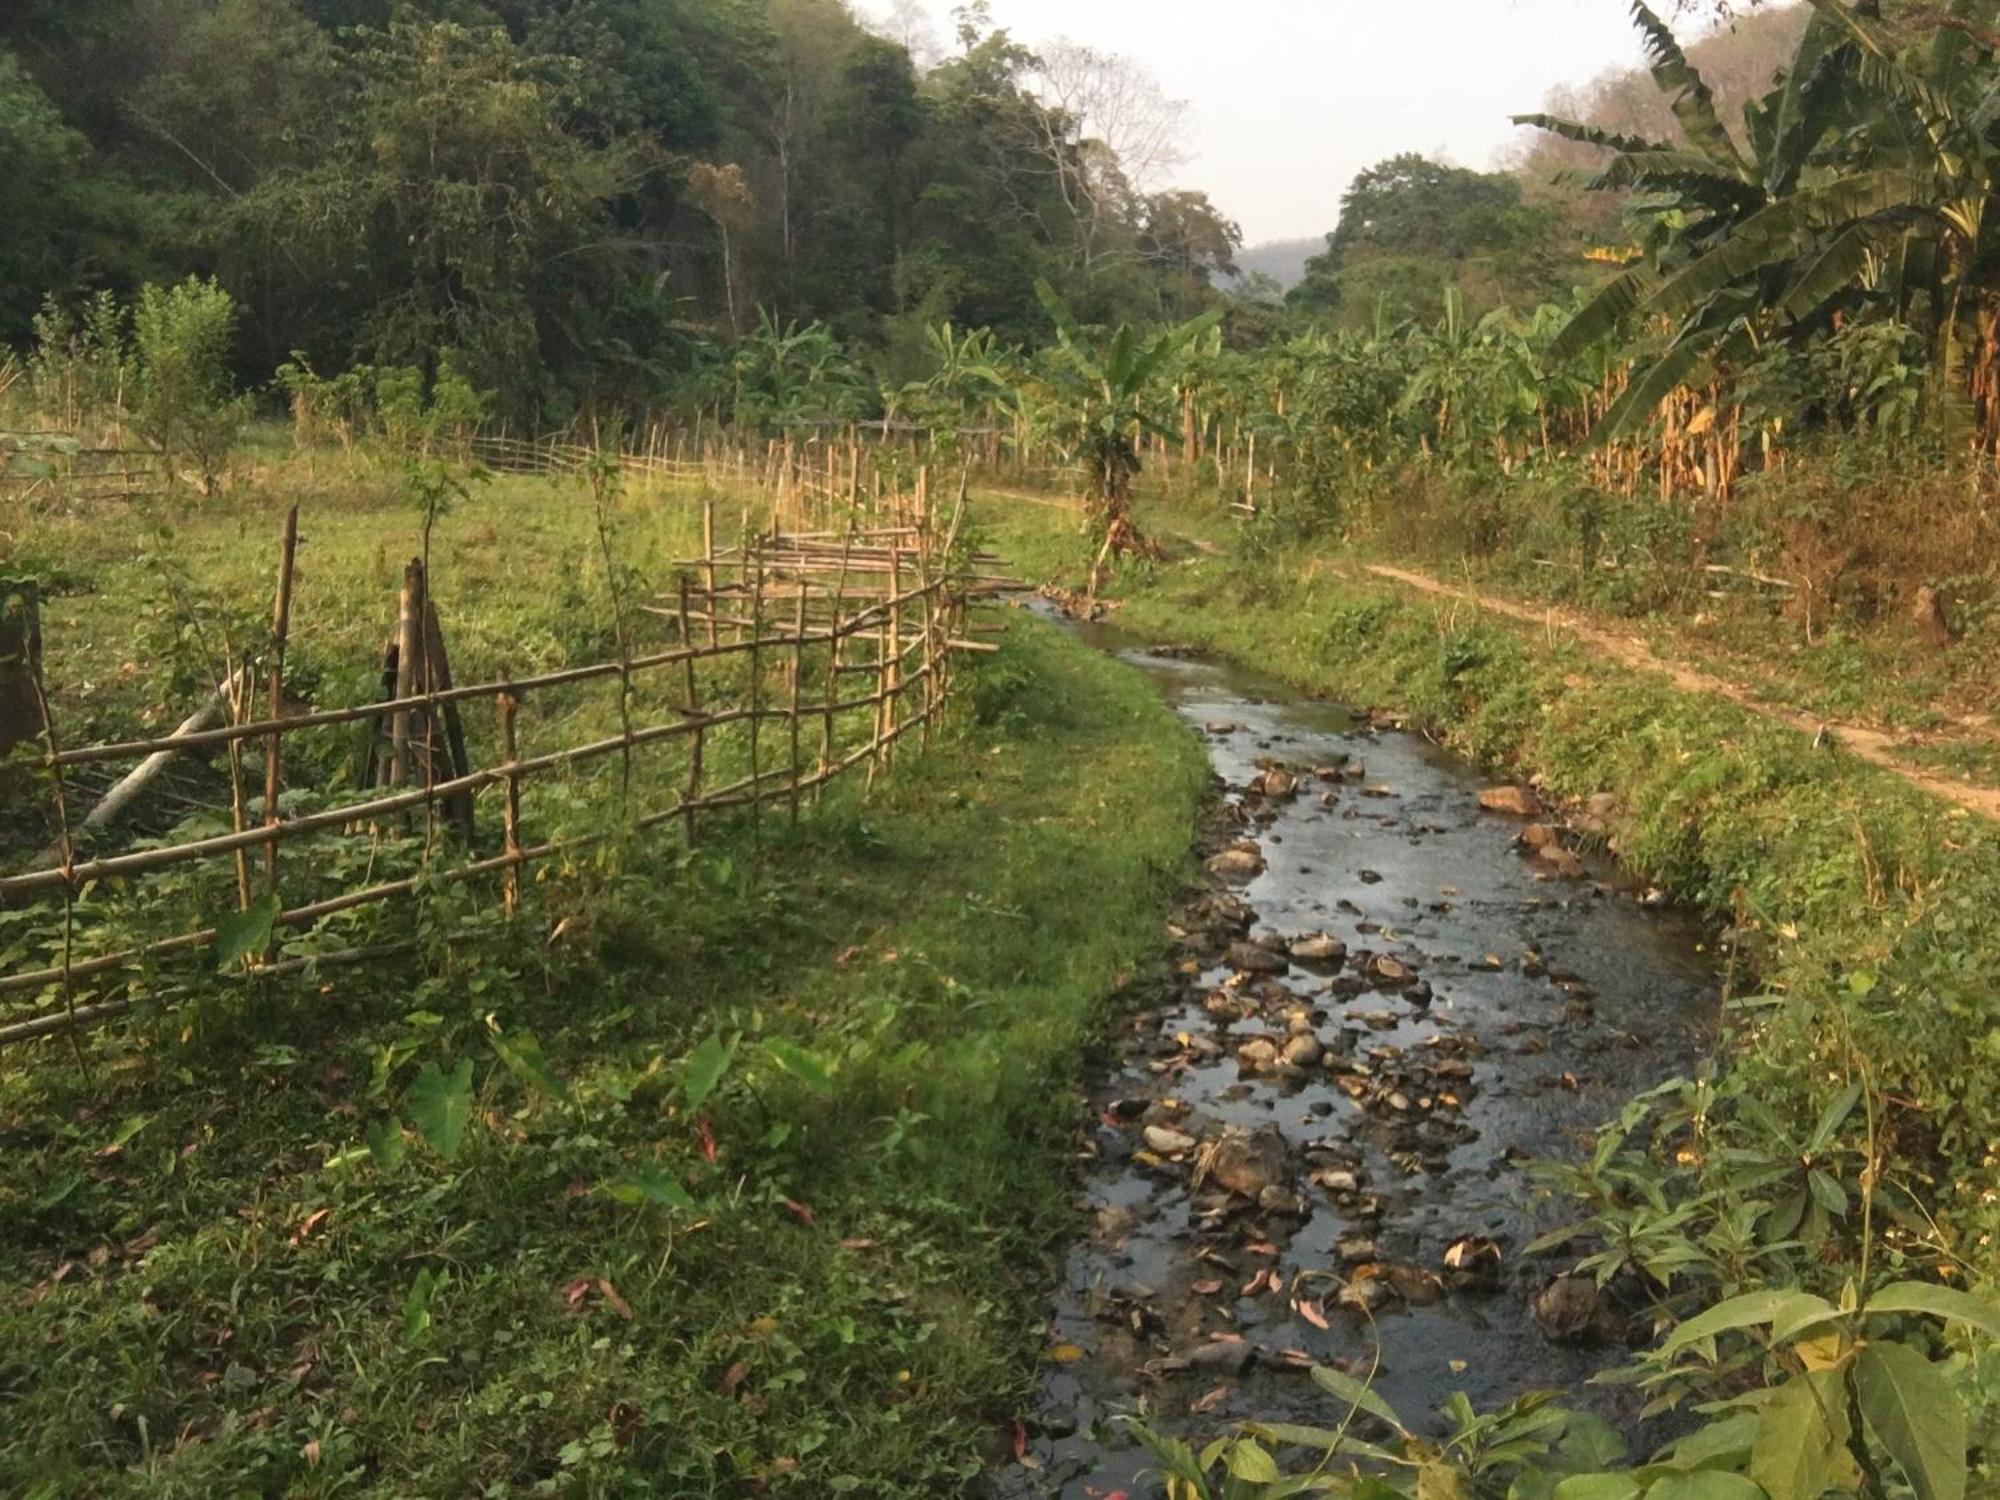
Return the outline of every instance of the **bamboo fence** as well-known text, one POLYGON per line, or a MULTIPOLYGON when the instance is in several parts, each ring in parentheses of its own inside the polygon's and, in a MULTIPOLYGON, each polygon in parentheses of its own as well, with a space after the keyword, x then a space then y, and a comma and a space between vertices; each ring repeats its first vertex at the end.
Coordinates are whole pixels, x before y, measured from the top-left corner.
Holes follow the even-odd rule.
POLYGON ((73 909, 103 882, 136 882, 226 859, 235 861, 237 909, 249 912, 259 885, 273 910, 270 947, 244 961, 245 973, 268 974, 407 951, 413 944, 368 944, 315 955, 283 954, 279 934, 313 929, 334 914, 415 897, 419 891, 494 875, 508 912, 520 904, 522 867, 648 829, 676 828, 691 847, 712 815, 781 806, 793 820, 837 778, 859 772, 872 787, 913 734, 926 743, 950 698, 960 655, 995 648, 969 638, 968 609, 1016 585, 959 543, 965 488, 942 526, 933 516, 924 474, 913 493, 820 530, 764 531, 718 548, 712 500, 703 500, 703 552, 676 565, 676 587, 642 607, 654 638, 619 657, 524 677, 454 684, 418 563, 406 574, 380 702, 282 713, 297 514, 288 518, 264 682, 241 670, 217 693, 232 721, 217 725, 205 710, 168 735, 64 747, 42 695, 42 756, 59 842, 41 862, 0 877, 0 904, 61 903, 60 957, 0 976, 0 1046, 77 1029, 186 991, 158 987, 151 966, 212 951, 223 923, 201 924, 140 944, 86 953, 74 942, 73 909), (229 831, 118 852, 86 854, 77 847, 65 787, 80 768, 139 760, 126 786, 173 757, 214 751, 228 758, 233 792, 229 831), (664 806, 629 807, 593 831, 537 838, 528 791, 536 780, 622 756, 628 789, 635 754, 677 747, 686 769, 664 806), (281 815, 286 736, 338 724, 373 730, 375 774, 350 801, 281 815), (417 874, 360 883, 299 905, 281 901, 285 871, 317 875, 315 842, 361 831, 423 854, 417 874), (597 682, 618 691, 620 732, 522 755, 516 730, 523 706, 556 690, 597 682), (459 715, 481 703, 496 717, 497 763, 471 765, 459 715), (472 811, 482 797, 499 802, 500 838, 481 840, 472 811), (261 757, 261 810, 252 817, 241 767, 245 755, 261 757))

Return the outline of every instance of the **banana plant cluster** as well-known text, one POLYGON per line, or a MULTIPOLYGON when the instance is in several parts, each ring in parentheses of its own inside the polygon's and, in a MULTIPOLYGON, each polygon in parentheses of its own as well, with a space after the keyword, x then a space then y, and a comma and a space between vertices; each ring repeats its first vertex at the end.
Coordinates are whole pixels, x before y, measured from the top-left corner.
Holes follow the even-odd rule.
MULTIPOLYGON (((1890 27, 1874 5, 1812 0, 1813 13, 1790 63, 1767 94, 1748 108, 1741 140, 1725 126, 1710 88, 1648 5, 1632 5, 1659 87, 1669 95, 1684 141, 1648 141, 1541 114, 1517 120, 1612 152, 1592 188, 1631 193, 1641 253, 1570 320, 1548 350, 1557 361, 1608 341, 1633 358, 1633 374, 1598 426, 1601 440, 1631 438, 1678 390, 1717 387, 1731 400, 1760 364, 1838 341, 1856 326, 1910 330, 1925 356, 1926 400, 1942 425, 1973 431, 1989 449, 2000 435, 2000 258, 1987 211, 1993 200, 2000 107, 1993 0, 1962 0, 1890 27)), ((1876 386, 1814 382, 1857 403, 1862 420, 1909 403, 1908 381, 1876 386)), ((1798 416, 1856 417, 1823 409, 1798 416)))

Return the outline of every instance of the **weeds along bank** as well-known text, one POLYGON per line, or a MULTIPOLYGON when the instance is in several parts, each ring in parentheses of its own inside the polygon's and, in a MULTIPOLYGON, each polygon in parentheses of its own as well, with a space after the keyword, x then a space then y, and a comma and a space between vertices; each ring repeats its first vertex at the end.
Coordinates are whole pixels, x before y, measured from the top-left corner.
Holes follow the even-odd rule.
MULTIPOLYGON (((954 1490, 1032 1368, 1047 1246, 1067 1225, 1063 1162, 1080 1059, 1111 995, 1158 959, 1160 910, 1183 868, 1204 763, 1142 681, 1029 620, 971 667, 930 748, 876 784, 841 783, 804 819, 716 820, 700 847, 620 839, 542 868, 512 921, 487 886, 421 892, 415 959, 249 985, 8 1054, 0 1079, 0 1274, 17 1293, 0 1300, 0 1489, 23 1494, 280 1492, 927 1495, 954 1490)), ((399 488, 320 455, 317 479, 288 460, 224 496, 151 508, 171 551, 140 558, 140 533, 53 518, 22 537, 38 573, 60 579, 43 618, 58 714, 102 734, 169 720, 204 661, 180 630, 238 597, 263 599, 282 504, 304 500, 298 586, 297 691, 326 696, 376 657, 420 519, 399 488)), ((462 671, 553 669, 603 654, 610 629, 593 505, 584 485, 498 479, 457 499, 431 540, 436 592, 462 671)), ((610 509, 615 563, 643 581, 686 548, 697 511, 633 491, 610 509)), ((616 725, 615 704, 577 702, 578 733, 616 725)), ((339 746, 297 773, 338 775, 339 746)))
MULTIPOLYGON (((1557 798, 1616 793, 1610 841, 1633 868, 1715 914, 1737 954, 1735 1022, 1726 1055, 1731 1088, 1774 1106, 1790 1128, 1810 1119, 1853 1077, 1869 1077, 1884 1099, 1885 1174, 1911 1213, 1889 1230, 1898 1254, 1990 1274, 1994 1267, 2000 1102, 1989 1087, 2000 1039, 1989 979, 2000 959, 2000 829, 1739 706, 1678 691, 1665 678, 1605 664, 1564 639, 1504 626, 1470 606, 1404 595, 1363 573, 1355 553, 1327 540, 1246 546, 1214 509, 1153 505, 1141 520, 1168 548, 1165 560, 1128 565, 1109 592, 1120 624, 1151 637, 1219 650, 1308 689, 1398 710, 1476 758, 1541 774, 1557 798)), ((1087 543, 1060 512, 994 501, 983 514, 1024 571, 1082 579, 1087 543)), ((1808 1184, 1794 1152, 1794 1167, 1765 1189, 1781 1202, 1808 1184)), ((1829 1216, 1828 1233, 1854 1231, 1851 1214, 1829 1216)))

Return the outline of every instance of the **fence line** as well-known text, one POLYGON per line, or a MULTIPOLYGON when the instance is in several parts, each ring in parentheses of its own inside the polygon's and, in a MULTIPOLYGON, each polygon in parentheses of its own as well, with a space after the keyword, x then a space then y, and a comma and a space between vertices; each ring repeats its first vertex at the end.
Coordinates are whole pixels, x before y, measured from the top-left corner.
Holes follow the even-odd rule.
MULTIPOLYGON (((643 607, 675 632, 669 648, 520 679, 452 685, 441 671, 442 633, 410 628, 407 614, 422 598, 421 568, 413 564, 389 683, 424 683, 424 692, 394 692, 377 703, 250 720, 250 690, 224 694, 242 722, 144 739, 61 748, 52 732, 41 762, 54 780, 69 766, 221 746, 236 757, 250 744, 264 753, 264 815, 248 818, 239 790, 231 831, 153 848, 80 860, 66 836, 52 865, 0 877, 0 902, 57 896, 74 906, 94 881, 151 874, 262 848, 274 873, 280 849, 335 832, 422 811, 423 870, 288 907, 278 901, 275 874, 269 877, 273 932, 308 927, 334 914, 414 895, 421 889, 497 873, 508 910, 518 907, 521 867, 637 831, 675 824, 695 843, 703 816, 782 803, 796 817, 802 802, 844 774, 864 766, 871 786, 912 730, 926 738, 951 697, 956 656, 992 647, 967 639, 967 609, 1014 584, 992 570, 998 560, 959 549, 964 490, 947 524, 935 525, 923 475, 913 496, 891 496, 879 508, 884 524, 788 533, 774 529, 737 546, 716 548, 711 502, 704 502, 703 555, 683 561, 673 600, 643 607), (534 842, 525 837, 524 793, 537 779, 609 756, 685 741, 687 774, 667 806, 628 813, 621 826, 534 842), (398 729, 380 783, 359 801, 285 818, 275 810, 284 735, 304 728, 362 722, 398 729), (620 733, 523 757, 517 743, 515 717, 528 696, 557 687, 615 678, 625 705, 632 676, 675 669, 680 691, 666 718, 636 727, 625 709, 620 733), (503 797, 501 852, 483 854, 469 838, 461 863, 432 863, 438 814, 496 787, 503 797), (458 743, 438 776, 438 711, 476 699, 493 702, 499 729, 500 763, 474 768, 458 743), (732 725, 748 740, 748 775, 707 786, 732 725), (703 663, 733 664, 736 694, 703 663), (422 658, 415 676, 403 666, 413 649, 422 658), (817 673, 825 689, 809 696, 805 684, 817 673), (863 730, 856 744, 841 732, 851 723, 863 730), (859 675, 866 689, 842 688, 859 675), (780 687, 766 691, 775 666, 780 687)), ((0 977, 0 996, 57 991, 52 1008, 0 1025, 0 1046, 86 1026, 129 1009, 143 996, 78 1000, 77 985, 148 961, 202 952, 218 941, 219 922, 108 953, 72 954, 66 941, 61 962, 0 977)), ((268 952, 247 958, 245 972, 266 974, 385 955, 380 943, 306 958, 277 956, 275 937, 268 952)), ((275 619, 290 632, 288 547, 275 619)), ((266 687, 271 704, 282 694, 283 658, 273 651, 266 687)), ((248 880, 238 879, 239 911, 252 905, 248 880)))

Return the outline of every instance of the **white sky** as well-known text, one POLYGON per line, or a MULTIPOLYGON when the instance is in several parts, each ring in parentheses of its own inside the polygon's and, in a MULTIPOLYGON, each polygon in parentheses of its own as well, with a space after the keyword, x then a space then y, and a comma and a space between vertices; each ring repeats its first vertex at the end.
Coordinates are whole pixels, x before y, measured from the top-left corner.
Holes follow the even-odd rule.
MULTIPOLYGON (((993 0, 994 21, 1027 45, 1059 36, 1139 60, 1157 77, 1168 95, 1188 101, 1187 163, 1174 173, 1174 184, 1201 188, 1243 227, 1247 243, 1321 235, 1333 227, 1341 194, 1356 172, 1398 151, 1415 150, 1480 168, 1515 134, 1507 116, 1539 109, 1550 86, 1586 81, 1607 67, 1637 65, 1643 56, 1624 0, 993 0)), ((949 43, 951 0, 925 0, 940 39, 949 43)), ((862 0, 862 8, 882 14, 888 0, 862 0)))

